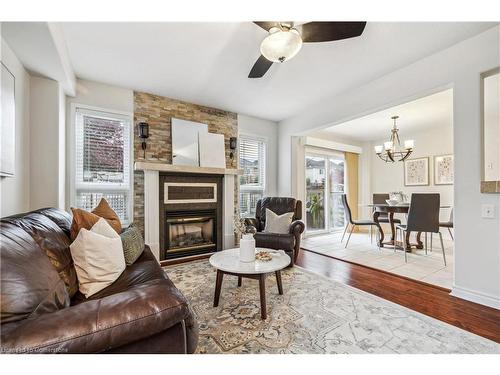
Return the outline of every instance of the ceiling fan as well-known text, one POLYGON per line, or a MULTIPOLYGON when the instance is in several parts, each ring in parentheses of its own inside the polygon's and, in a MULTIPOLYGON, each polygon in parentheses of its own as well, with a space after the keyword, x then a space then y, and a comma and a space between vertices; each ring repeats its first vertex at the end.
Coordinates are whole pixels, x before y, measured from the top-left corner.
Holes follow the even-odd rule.
POLYGON ((325 42, 357 37, 362 34, 367 22, 311 22, 302 24, 298 24, 289 21, 285 22, 264 22, 256 21, 255 24, 266 30, 269 34, 262 42, 260 47, 261 55, 253 66, 247 78, 258 78, 263 77, 273 63, 278 62, 282 63, 291 59, 298 53, 304 43, 325 42))

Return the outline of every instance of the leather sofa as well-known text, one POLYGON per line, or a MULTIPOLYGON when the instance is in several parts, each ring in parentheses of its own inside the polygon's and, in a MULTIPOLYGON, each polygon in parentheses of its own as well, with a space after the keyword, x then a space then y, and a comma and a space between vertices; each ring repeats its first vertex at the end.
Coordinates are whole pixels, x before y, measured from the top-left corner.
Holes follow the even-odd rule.
POLYGON ((48 208, 0 219, 1 281, 1 353, 191 353, 195 351, 198 340, 198 327, 186 299, 168 278, 147 246, 137 261, 128 267, 114 283, 87 299, 79 293, 76 273, 69 250, 69 233, 72 217, 64 211, 52 208, 48 208))
POLYGON ((254 236, 257 247, 263 247, 278 250, 284 250, 292 259, 291 266, 296 262, 300 249, 300 245, 301 235, 304 231, 306 225, 301 221, 302 215, 302 202, 293 198, 275 197, 265 197, 257 201, 255 218, 245 218, 245 224, 248 230, 252 230, 252 226, 256 231, 254 236), (276 233, 264 232, 266 220, 266 207, 278 215, 294 211, 294 215, 288 233, 276 233))

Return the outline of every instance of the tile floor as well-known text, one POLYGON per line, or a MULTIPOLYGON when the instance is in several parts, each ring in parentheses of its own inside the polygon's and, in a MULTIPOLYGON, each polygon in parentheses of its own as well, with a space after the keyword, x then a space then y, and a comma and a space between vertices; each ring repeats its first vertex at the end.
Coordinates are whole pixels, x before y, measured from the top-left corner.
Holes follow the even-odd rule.
MULTIPOLYGON (((399 250, 395 252, 390 247, 378 249, 375 242, 375 237, 371 245, 369 233, 353 233, 347 249, 344 248, 347 236, 341 244, 342 233, 336 233, 321 235, 312 235, 303 239, 300 247, 338 258, 379 269, 450 289, 452 288, 454 263, 453 248, 453 243, 448 232, 443 230, 443 240, 446 254, 447 266, 444 265, 438 234, 434 234, 433 243, 433 252, 429 250, 426 256, 424 250, 414 250, 408 254, 408 264, 404 260, 404 254, 399 250)), ((430 239, 428 243, 430 249, 430 239)))

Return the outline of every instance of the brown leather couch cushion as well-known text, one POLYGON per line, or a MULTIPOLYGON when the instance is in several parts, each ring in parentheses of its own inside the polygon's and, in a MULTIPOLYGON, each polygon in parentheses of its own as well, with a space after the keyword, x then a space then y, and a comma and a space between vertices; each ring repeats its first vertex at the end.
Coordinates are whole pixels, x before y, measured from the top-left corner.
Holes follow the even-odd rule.
POLYGON ((45 315, 37 319, 27 319, 13 329, 2 333, 2 350, 7 351, 21 348, 29 352, 58 353, 98 353, 136 341, 158 333, 175 325, 180 321, 189 319, 191 313, 184 297, 175 287, 170 280, 164 278, 140 284, 121 293, 114 294, 97 300, 90 300, 80 304, 45 315))
POLYGON ((105 199, 101 199, 101 200, 97 207, 91 212, 76 208, 71 208, 73 215, 73 220, 71 226, 70 233, 71 241, 75 240, 80 230, 83 228, 90 230, 92 227, 101 217, 105 219, 118 234, 120 234, 122 230, 121 223, 116 213, 114 212, 105 199))
POLYGON ((51 220, 70 238, 70 229, 72 221, 72 216, 67 212, 61 209, 53 208, 42 208, 31 212, 35 213, 39 213, 45 216, 51 220))
POLYGON ((165 275, 162 269, 160 268, 156 259, 147 245, 140 257, 131 265, 126 267, 126 268, 116 281, 107 287, 86 299, 82 293, 78 292, 76 294, 72 300, 71 304, 78 304, 88 300, 92 300, 102 298, 114 294, 122 292, 136 285, 153 280, 165 279, 165 275))
POLYGON ((41 213, 33 212, 20 217, 11 217, 3 219, 4 222, 9 222, 25 230, 35 241, 42 250, 48 257, 50 261, 55 268, 59 275, 66 285, 70 298, 78 291, 78 283, 76 273, 70 251, 69 247, 70 241, 65 232, 52 220, 41 213))
POLYGON ((32 237, 22 228, 11 222, 2 221, 0 225, 1 285, 1 323, 11 322, 57 311, 69 305, 70 299, 64 283, 58 273, 42 250, 32 237))

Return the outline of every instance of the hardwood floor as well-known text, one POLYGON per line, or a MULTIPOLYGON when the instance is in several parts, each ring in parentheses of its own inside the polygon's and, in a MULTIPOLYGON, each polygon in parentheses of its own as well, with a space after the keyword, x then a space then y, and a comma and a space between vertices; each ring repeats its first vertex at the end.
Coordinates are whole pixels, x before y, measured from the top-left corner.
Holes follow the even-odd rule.
POLYGON ((338 282, 349 285, 416 311, 500 343, 500 311, 451 296, 447 289, 442 288, 386 272, 355 264, 306 250, 302 250, 299 255, 296 264, 310 271, 320 274, 338 282))

